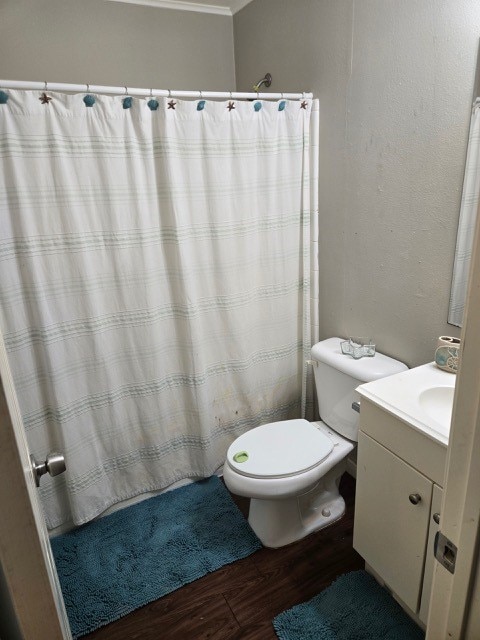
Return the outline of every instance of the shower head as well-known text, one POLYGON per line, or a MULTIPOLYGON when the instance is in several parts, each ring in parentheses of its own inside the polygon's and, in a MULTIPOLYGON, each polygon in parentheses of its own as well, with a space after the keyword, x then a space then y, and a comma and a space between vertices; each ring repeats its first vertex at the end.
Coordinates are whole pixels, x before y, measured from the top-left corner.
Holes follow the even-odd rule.
POLYGON ((264 85, 269 88, 272 82, 272 77, 270 73, 266 73, 264 77, 257 83, 253 86, 253 90, 257 92, 258 92, 262 85, 264 85))

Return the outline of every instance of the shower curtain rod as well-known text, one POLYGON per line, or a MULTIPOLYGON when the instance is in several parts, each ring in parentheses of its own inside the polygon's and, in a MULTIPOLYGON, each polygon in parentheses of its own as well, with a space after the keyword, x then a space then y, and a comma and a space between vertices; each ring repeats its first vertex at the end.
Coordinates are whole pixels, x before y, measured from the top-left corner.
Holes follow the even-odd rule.
POLYGON ((173 97, 178 98, 209 99, 256 99, 269 100, 288 99, 297 100, 314 98, 312 93, 285 93, 235 92, 198 91, 166 90, 137 88, 82 84, 55 83, 27 81, 5 80, 0 80, 0 89, 14 89, 48 91, 62 91, 138 96, 173 97))

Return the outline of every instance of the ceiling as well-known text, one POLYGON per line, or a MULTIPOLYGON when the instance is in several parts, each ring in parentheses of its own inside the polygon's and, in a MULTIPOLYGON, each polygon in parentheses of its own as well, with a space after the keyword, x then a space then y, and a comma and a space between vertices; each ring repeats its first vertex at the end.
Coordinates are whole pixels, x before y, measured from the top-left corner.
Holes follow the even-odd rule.
POLYGON ((232 16, 246 5, 253 0, 208 0, 208 3, 201 0, 107 0, 111 2, 119 2, 153 7, 173 9, 232 16))

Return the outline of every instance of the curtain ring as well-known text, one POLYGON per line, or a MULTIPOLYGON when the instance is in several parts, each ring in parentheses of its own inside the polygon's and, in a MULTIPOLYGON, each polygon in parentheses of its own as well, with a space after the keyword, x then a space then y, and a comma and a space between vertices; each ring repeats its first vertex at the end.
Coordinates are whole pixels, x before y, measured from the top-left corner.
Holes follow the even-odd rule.
POLYGON ((47 89, 47 85, 48 85, 47 81, 44 81, 44 90, 46 93, 47 89))
POLYGON ((125 88, 125 92, 124 95, 127 96, 128 94, 128 88, 127 86, 123 87, 125 88))
POLYGON ((153 98, 153 88, 150 88, 150 98, 153 98))
POLYGON ((284 94, 285 93, 281 92, 281 97, 282 101, 284 98, 284 94))
POLYGON ((87 82, 86 89, 86 93, 88 94, 90 90, 89 89, 89 85, 87 82))
POLYGON ((201 89, 199 92, 200 98, 201 101, 203 98, 202 92, 201 89))
POLYGON ((171 91, 172 90, 168 89, 168 98, 171 98, 171 91))

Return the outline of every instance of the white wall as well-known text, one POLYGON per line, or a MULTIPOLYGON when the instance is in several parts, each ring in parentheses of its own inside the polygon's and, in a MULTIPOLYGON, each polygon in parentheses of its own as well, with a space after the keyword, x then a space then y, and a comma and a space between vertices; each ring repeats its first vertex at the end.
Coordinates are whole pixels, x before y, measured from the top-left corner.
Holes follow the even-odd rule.
POLYGON ((173 89, 231 90, 235 88, 233 45, 233 26, 231 17, 155 8, 96 0, 0 0, 0 78, 57 82, 83 83, 173 89))
POLYGON ((248 90, 252 80, 269 71, 273 76, 272 91, 313 91, 320 100, 321 115, 320 166, 320 317, 322 338, 332 335, 372 335, 379 349, 413 366, 432 360, 438 335, 459 335, 459 331, 446 323, 471 103, 480 30, 480 2, 474 0, 254 0, 234 17, 234 30, 237 89, 248 90))

